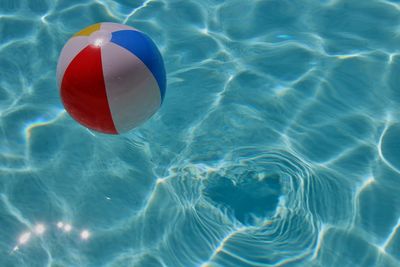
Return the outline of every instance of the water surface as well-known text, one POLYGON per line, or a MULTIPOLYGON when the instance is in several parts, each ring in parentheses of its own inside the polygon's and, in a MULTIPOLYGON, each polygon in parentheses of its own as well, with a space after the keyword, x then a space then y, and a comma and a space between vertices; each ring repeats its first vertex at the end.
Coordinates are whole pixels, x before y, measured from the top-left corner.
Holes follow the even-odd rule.
POLYGON ((391 0, 348 1, 308 0, 178 0, 14 1, 0 0, 0 267, 43 266, 59 267, 80 266, 191 267, 310 266, 337 267, 400 266, 400 27, 400 1, 391 0), (168 76, 167 94, 161 110, 143 126, 123 136, 108 136, 91 132, 76 123, 63 109, 56 85, 55 72, 59 51, 73 33, 91 24, 104 21, 124 23, 148 33, 158 45, 164 57, 168 76))

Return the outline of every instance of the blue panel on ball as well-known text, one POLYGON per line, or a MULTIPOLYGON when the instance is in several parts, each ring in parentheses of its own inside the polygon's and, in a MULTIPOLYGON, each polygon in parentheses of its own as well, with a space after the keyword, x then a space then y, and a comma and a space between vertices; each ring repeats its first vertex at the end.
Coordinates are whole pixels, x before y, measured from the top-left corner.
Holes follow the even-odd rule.
POLYGON ((154 76, 159 86, 160 90, 161 98, 161 103, 163 100, 165 95, 166 85, 166 76, 165 69, 162 57, 158 49, 154 43, 149 37, 142 33, 138 31, 128 30, 120 30, 112 33, 111 43, 112 42, 130 51, 144 63, 154 76))

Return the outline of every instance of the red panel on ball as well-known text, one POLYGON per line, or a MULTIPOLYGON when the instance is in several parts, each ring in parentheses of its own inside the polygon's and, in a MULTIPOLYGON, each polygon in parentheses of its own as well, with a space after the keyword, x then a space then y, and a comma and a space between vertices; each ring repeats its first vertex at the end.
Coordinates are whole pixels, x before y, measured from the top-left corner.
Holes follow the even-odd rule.
POLYGON ((90 45, 85 48, 75 57, 67 68, 64 75, 61 86, 61 97, 65 108, 73 118, 88 128, 98 131, 110 134, 117 134, 115 126, 113 122, 107 98, 101 60, 101 51, 100 47, 90 45))

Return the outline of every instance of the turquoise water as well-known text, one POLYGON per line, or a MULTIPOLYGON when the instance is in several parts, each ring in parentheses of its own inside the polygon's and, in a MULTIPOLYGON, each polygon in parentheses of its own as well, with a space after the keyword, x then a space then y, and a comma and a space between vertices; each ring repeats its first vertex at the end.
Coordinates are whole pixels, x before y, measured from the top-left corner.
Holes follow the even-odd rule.
POLYGON ((0 0, 0 267, 44 266, 59 267, 75 266, 152 267, 330 266, 335 267, 373 266, 400 267, 400 1, 379 0, 354 1, 270 0, 150 0, 98 1, 44 0, 30 1, 0 0), (91 24, 104 21, 125 23, 148 33, 158 45, 164 57, 168 76, 168 86, 165 101, 159 112, 143 126, 123 136, 108 136, 90 132, 72 120, 63 109, 56 86, 55 73, 58 55, 63 45, 73 33, 91 24))

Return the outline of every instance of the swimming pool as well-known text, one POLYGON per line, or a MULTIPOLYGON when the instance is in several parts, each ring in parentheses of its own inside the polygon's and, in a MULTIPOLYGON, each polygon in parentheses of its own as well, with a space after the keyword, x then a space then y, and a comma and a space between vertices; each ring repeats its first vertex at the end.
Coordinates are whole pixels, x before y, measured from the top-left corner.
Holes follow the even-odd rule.
POLYGON ((0 0, 0 267, 44 266, 59 267, 79 266, 190 267, 307 266, 317 267, 372 266, 392 267, 400 266, 400 80, 400 2, 396 0, 347 1, 313 0, 145 0, 96 1, 48 0, 0 0), (168 78, 167 93, 161 110, 143 126, 122 136, 109 136, 90 132, 71 119, 60 102, 55 76, 58 55, 63 45, 73 33, 91 24, 104 21, 124 23, 146 32, 158 45, 164 57, 168 78))

